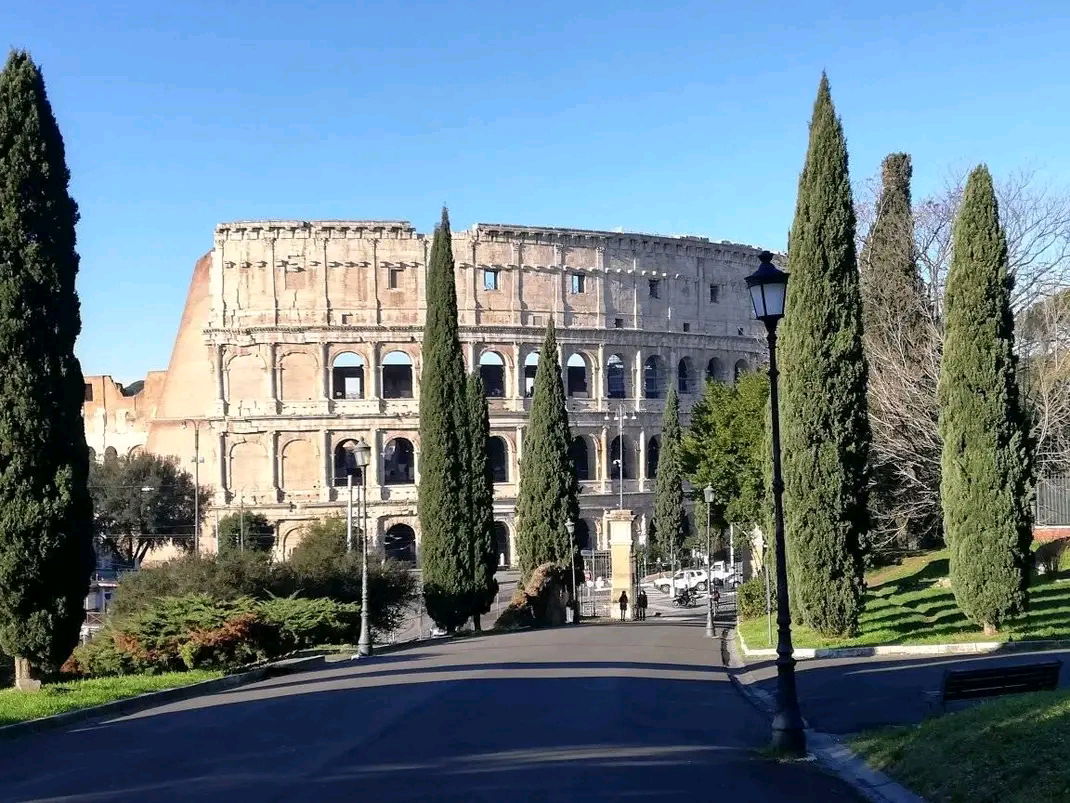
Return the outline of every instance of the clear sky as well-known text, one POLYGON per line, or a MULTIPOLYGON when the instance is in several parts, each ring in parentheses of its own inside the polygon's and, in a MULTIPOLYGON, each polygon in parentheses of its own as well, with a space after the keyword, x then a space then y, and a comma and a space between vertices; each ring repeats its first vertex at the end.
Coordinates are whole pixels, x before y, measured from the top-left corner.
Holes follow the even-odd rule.
POLYGON ((1037 168, 1055 186, 1070 186, 1068 2, 782 2, 489 2, 364 2, 353 0, 163 2, 0 0, 0 28, 9 45, 28 49, 41 65, 66 142, 74 195, 80 206, 81 293, 84 328, 78 351, 86 374, 108 373, 127 383, 166 366, 194 260, 210 248, 215 223, 234 219, 401 218, 428 232, 445 202, 458 229, 478 221, 695 234, 775 248, 784 248, 806 143, 808 117, 822 68, 827 71, 848 139, 855 182, 874 175, 884 154, 901 149, 914 155, 916 197, 939 187, 950 171, 986 160, 997 175, 1023 167, 1037 168))

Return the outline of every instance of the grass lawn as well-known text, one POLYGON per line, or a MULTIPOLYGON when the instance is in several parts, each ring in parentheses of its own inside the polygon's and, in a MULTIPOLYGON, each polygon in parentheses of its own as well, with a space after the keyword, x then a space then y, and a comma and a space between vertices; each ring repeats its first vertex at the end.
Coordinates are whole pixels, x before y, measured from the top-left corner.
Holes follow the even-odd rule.
POLYGON ((0 726, 75 710, 149 692, 183 686, 223 676, 221 672, 194 670, 187 672, 98 678, 45 685, 38 692, 24 692, 10 688, 0 690, 0 726))
POLYGON ((1070 800, 1070 723, 1070 691, 1057 691, 1015 696, 981 703, 969 709, 928 720, 918 725, 865 732, 852 738, 850 745, 872 765, 884 771, 930 801, 998 801, 1002 803, 1070 800))
MULTIPOLYGON (((984 636, 982 629, 965 618, 956 605, 953 594, 945 579, 948 572, 948 552, 942 550, 906 559, 899 565, 882 568, 866 576, 868 587, 858 635, 850 638, 826 638, 803 626, 792 625, 793 641, 795 647, 842 647, 893 644, 913 644, 1070 638, 1070 581, 1058 582, 1055 576, 1037 577, 1030 589, 1029 611, 1022 616, 1006 623, 996 636, 984 636)), ((769 647, 765 616, 740 622, 739 632, 751 649, 769 647)), ((773 622, 774 645, 777 627, 773 622)))

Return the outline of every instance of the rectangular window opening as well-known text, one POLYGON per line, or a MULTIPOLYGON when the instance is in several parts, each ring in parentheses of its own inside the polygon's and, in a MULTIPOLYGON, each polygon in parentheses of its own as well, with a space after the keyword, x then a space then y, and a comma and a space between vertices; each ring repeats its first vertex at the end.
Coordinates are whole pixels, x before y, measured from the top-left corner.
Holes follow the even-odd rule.
POLYGON ((398 289, 399 287, 401 274, 403 269, 399 268, 390 268, 388 274, 388 289, 398 289))
POLYGON ((93 401, 93 388, 92 384, 88 383, 84 383, 84 401, 89 402, 93 401))
POLYGON ((620 329, 624 327, 624 319, 619 317, 614 319, 614 328, 620 329))
POLYGON ((686 322, 682 324, 683 333, 684 332, 690 332, 690 322, 686 322))
POLYGON ((581 274, 572 274, 570 278, 571 282, 571 294, 581 294, 585 293, 585 275, 581 274))
POLYGON ((720 286, 712 283, 709 287, 709 297, 710 303, 719 303, 720 286))
POLYGON ((654 298, 655 299, 660 298, 660 279, 652 279, 648 281, 649 293, 650 298, 654 298))
POLYGON ((500 271, 496 269, 483 269, 483 284, 484 290, 500 290, 500 271))

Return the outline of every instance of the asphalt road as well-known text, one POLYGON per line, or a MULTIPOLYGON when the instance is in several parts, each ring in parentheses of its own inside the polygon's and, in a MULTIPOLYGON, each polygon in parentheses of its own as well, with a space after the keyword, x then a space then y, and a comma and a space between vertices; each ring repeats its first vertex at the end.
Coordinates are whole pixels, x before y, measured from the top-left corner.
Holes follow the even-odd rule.
MULTIPOLYGON (((839 734, 851 733, 874 727, 920 722, 929 713, 923 692, 940 689, 946 669, 967 669, 1035 662, 1057 659, 1063 661, 1060 686, 1070 686, 1070 651, 1009 653, 980 656, 914 657, 884 657, 799 660, 796 667, 797 688, 803 715, 811 726, 821 731, 839 734)), ((776 671, 772 660, 748 663, 747 675, 767 691, 774 692, 776 671)), ((950 710, 977 703, 963 703, 951 705, 950 710)))
POLYGON ((833 801, 858 799, 844 784, 807 762, 779 763, 758 753, 768 740, 769 723, 732 688, 723 668, 720 642, 703 638, 704 611, 684 616, 667 616, 641 623, 587 625, 430 643, 359 662, 345 661, 317 671, 272 680, 123 717, 0 743, 0 800, 281 801, 307 800, 586 801, 645 799, 693 801, 833 801))

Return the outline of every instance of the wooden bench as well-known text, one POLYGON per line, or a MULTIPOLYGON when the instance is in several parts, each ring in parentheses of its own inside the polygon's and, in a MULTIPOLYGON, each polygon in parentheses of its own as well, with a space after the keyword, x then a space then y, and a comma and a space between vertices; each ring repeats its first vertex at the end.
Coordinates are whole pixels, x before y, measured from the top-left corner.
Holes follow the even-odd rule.
POLYGON ((938 705, 942 711, 948 702, 963 701, 1019 693, 1053 690, 1057 687, 1062 664, 1061 659, 1052 661, 988 668, 945 671, 941 690, 926 694, 931 705, 938 705))

